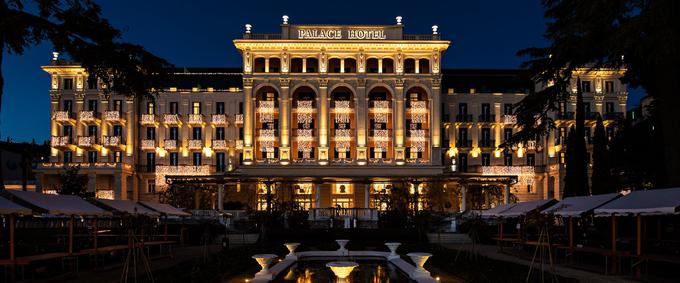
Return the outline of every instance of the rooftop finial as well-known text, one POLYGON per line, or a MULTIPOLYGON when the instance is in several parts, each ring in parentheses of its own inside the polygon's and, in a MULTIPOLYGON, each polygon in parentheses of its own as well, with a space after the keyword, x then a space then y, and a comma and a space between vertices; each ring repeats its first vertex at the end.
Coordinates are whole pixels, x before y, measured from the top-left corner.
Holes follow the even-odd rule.
POLYGON ((246 34, 250 34, 251 33, 252 25, 248 24, 246 24, 245 27, 246 30, 245 31, 246 34))
POLYGON ((433 25, 432 28, 432 33, 433 35, 437 35, 438 33, 438 27, 437 25, 433 25))
POLYGON ((396 20, 397 25, 402 25, 402 16, 398 16, 397 15, 396 20))
POLYGON ((58 58, 60 53, 55 51, 53 52, 52 53, 53 57, 52 58, 53 61, 57 61, 59 58, 58 58))
POLYGON ((285 15, 282 16, 283 22, 283 24, 286 25, 288 24, 289 16, 285 15))

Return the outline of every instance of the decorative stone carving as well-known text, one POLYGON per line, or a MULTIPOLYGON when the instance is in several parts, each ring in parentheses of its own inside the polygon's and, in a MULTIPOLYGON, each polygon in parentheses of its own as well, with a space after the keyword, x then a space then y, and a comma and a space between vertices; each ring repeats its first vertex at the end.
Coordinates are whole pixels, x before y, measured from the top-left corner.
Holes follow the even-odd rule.
POLYGON ((290 83, 290 78, 280 78, 279 81, 281 87, 289 87, 290 83))
POLYGON ((243 78, 243 86, 246 87, 252 87, 253 85, 253 79, 251 78, 243 78))
POLYGON ((398 88, 403 88, 405 83, 405 80, 402 78, 397 78, 395 81, 395 86, 398 88))
POLYGON ((436 76, 432 78, 432 88, 440 88, 441 86, 441 78, 440 76, 436 76))
POLYGON ((322 78, 318 79, 318 84, 319 88, 327 88, 328 84, 328 79, 326 78, 322 78))

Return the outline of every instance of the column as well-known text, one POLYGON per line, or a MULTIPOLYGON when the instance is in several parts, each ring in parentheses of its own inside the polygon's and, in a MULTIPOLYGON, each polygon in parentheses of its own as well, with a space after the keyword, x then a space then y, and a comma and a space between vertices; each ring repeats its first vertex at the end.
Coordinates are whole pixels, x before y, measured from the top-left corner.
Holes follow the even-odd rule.
POLYGON ((460 212, 462 212, 466 211, 467 190, 467 186, 464 184, 460 184, 461 191, 461 195, 460 212))
POLYGON ((244 147, 243 154, 244 164, 248 165, 251 164, 254 158, 253 145, 254 112, 253 109, 253 82, 252 78, 243 78, 244 92, 244 147))
POLYGON ((269 58, 265 58, 265 73, 269 73, 269 58))
POLYGON ((345 59, 343 57, 340 61, 340 73, 344 73, 345 71, 345 66, 344 68, 345 63, 345 59))
MULTIPOLYGON (((51 113, 50 117, 52 117, 58 109, 59 103, 59 96, 55 95, 54 94, 51 98, 51 113)), ((56 121, 52 118, 51 119, 51 136, 60 136, 63 134, 59 132, 59 127, 56 121)), ((54 162, 59 162, 58 157, 59 150, 55 149, 56 148, 51 148, 51 161, 54 162)))
POLYGON ((321 208, 321 184, 317 183, 314 184, 315 203, 315 208, 321 208))
POLYGON ((118 200, 122 200, 127 199, 127 175, 120 173, 116 173, 114 176, 114 199, 118 200))
POLYGON ((223 211, 223 202, 224 186, 226 185, 222 184, 218 184, 218 192, 217 190, 218 198, 218 203, 217 208, 218 206, 218 211, 223 211))
POLYGON ((367 100, 365 84, 365 78, 360 78, 358 82, 355 97, 356 107, 355 111, 356 115, 356 122, 357 131, 356 135, 357 139, 357 163, 360 165, 365 165, 368 159, 369 155, 367 147, 367 127, 366 123, 367 115, 367 100))
POLYGON ((306 63, 306 58, 303 58, 302 61, 302 73, 306 73, 306 65, 307 61, 306 63))
POLYGON ((290 134, 291 128, 290 124, 291 118, 291 101, 289 85, 289 79, 285 78, 280 78, 280 88, 279 103, 280 115, 279 117, 280 121, 279 126, 281 146, 280 147, 280 152, 281 164, 286 165, 291 158, 290 147, 290 134))
POLYGON ((88 179, 87 186, 87 192, 92 193, 96 193, 96 176, 95 172, 91 171, 90 170, 87 174, 88 179))
POLYGON ((441 147, 441 133, 440 135, 441 127, 441 106, 440 97, 441 93, 440 88, 440 83, 441 79, 438 77, 433 79, 432 88, 432 99, 431 97, 432 105, 431 118, 432 124, 431 128, 432 134, 432 145, 435 149, 441 147))
POLYGON ((498 148, 501 142, 501 137, 502 133, 501 133, 503 126, 503 118, 501 115, 501 103, 497 102, 495 103, 494 104, 494 108, 496 119, 495 118, 496 126, 494 130, 495 148, 498 148))
MULTIPOLYGON (((107 96, 101 95, 99 97, 101 103, 101 107, 100 111, 103 115, 103 112, 108 110, 109 99, 107 96)), ((103 135, 103 133, 107 133, 108 129, 108 123, 104 122, 102 122, 100 131, 103 135)), ((101 152, 101 156, 106 156, 108 150, 102 149, 101 152)))
POLYGON ((134 102, 134 98, 126 98, 126 122, 125 126, 126 140, 125 142, 126 146, 126 156, 132 156, 134 149, 133 143, 134 139, 134 129, 137 124, 133 116, 135 112, 134 102))
POLYGON ((364 208, 369 208, 370 206, 369 200, 370 198, 370 185, 369 183, 365 183, 364 186, 364 208))
POLYGON ((420 73, 419 66, 419 59, 415 59, 415 72, 416 74, 420 73))
POLYGON ((504 204, 509 204, 510 188, 510 184, 505 184, 504 187, 504 204))
POLYGON ((328 79, 319 79, 319 92, 318 107, 319 111, 318 115, 319 127, 318 126, 319 131, 318 135, 319 139, 319 151, 318 155, 320 164, 326 164, 330 158, 329 153, 329 120, 329 107, 328 84, 328 79))
POLYGON ((381 57, 378 61, 378 73, 383 73, 383 61, 381 57))
POLYGON ((395 105, 393 110, 394 116, 395 140, 395 147, 404 147, 404 123, 405 119, 404 114, 404 79, 398 79, 396 83, 394 96, 395 98, 395 105))

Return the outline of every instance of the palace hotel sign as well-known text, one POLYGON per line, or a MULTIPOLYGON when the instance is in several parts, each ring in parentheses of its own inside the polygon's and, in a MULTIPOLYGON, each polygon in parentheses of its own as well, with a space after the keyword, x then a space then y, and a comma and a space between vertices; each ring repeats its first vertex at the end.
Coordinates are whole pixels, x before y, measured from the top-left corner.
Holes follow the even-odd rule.
POLYGON ((402 26, 341 26, 319 25, 312 26, 308 25, 303 26, 299 25, 284 25, 282 30, 283 38, 290 39, 313 40, 377 40, 402 39, 402 26))

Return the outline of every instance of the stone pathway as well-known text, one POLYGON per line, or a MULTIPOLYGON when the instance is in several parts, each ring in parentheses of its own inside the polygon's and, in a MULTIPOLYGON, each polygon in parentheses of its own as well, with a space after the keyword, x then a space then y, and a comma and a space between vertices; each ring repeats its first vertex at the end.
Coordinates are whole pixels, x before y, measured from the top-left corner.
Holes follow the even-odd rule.
MULTIPOLYGON (((602 274, 587 271, 573 268, 560 264, 555 264, 555 271, 557 275, 575 279, 585 283, 614 283, 618 282, 623 283, 638 282, 624 276, 606 276, 602 274)), ((507 254, 498 252, 498 247, 494 245, 485 245, 477 244, 476 249, 480 255, 493 259, 520 264, 527 266, 531 266, 531 261, 507 254)), ((443 244, 444 247, 452 249, 469 251, 469 245, 451 244, 443 244)), ((534 264, 534 268, 536 268, 537 264, 534 264)))

